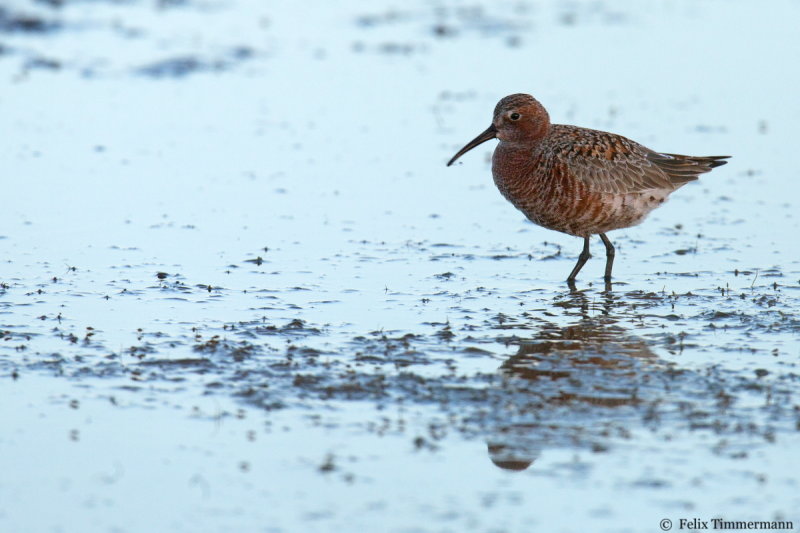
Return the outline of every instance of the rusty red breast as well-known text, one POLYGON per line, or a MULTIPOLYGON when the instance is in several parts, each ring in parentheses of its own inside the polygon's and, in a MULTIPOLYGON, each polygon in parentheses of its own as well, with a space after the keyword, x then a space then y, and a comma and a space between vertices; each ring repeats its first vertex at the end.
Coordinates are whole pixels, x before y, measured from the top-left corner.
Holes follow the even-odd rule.
POLYGON ((493 154, 492 170, 495 183, 503 196, 535 223, 543 227, 584 238, 584 246, 577 263, 567 279, 572 287, 579 271, 590 257, 589 242, 590 235, 599 235, 606 248, 605 280, 609 284, 615 251, 605 232, 638 224, 654 209, 662 204, 671 193, 700 175, 726 163, 727 156, 697 157, 656 152, 620 135, 569 125, 551 124, 546 110, 535 98, 526 94, 514 94, 501 99, 495 108, 492 125, 465 146, 447 163, 449 167, 463 154, 486 141, 496 138, 500 141, 493 154))

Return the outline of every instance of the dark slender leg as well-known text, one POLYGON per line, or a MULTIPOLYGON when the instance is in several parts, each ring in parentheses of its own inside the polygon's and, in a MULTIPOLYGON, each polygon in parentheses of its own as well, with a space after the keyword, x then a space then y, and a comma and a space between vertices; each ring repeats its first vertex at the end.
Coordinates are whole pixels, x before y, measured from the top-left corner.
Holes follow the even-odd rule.
POLYGON ((584 243, 583 250, 579 256, 578 261, 567 279, 567 281, 570 286, 574 285, 575 280, 577 275, 584 265, 588 260, 591 256, 590 249, 589 237, 584 237, 584 243))
POLYGON ((610 282, 611 278, 612 268, 615 255, 615 249, 613 245, 604 232, 599 234, 599 235, 604 244, 606 248, 606 252, 607 260, 605 270, 605 274, 604 278, 606 282, 610 282))

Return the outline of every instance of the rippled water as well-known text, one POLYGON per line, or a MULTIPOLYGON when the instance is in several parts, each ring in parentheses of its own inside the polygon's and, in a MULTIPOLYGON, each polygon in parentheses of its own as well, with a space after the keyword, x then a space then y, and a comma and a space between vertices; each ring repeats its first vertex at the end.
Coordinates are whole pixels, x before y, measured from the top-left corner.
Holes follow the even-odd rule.
POLYGON ((749 2, 502 2, 466 5, 456 2, 311 4, 191 1, 17 1, 0 5, 0 151, 4 205, 0 215, 0 417, 0 531, 657 531, 663 518, 747 520, 787 520, 800 527, 797 468, 800 275, 797 171, 788 145, 796 128, 797 3, 786 0, 764 8, 749 2), (618 249, 613 290, 603 291, 601 243, 571 292, 564 282, 582 246, 579 240, 533 226, 503 200, 490 182, 488 142, 448 169, 443 165, 455 151, 487 126, 498 97, 530 91, 547 106, 554 121, 616 131, 666 152, 734 155, 730 164, 681 189, 641 226, 610 234, 618 249))

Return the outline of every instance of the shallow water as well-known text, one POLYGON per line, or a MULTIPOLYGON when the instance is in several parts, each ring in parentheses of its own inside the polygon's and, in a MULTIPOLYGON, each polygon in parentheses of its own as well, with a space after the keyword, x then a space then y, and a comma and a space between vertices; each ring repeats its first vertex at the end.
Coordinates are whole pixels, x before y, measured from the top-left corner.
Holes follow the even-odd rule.
POLYGON ((776 520, 800 522, 795 453, 799 439, 800 273, 797 170, 788 143, 800 118, 795 105, 798 3, 786 0, 766 11, 749 2, 489 3, 467 6, 453 2, 310 4, 302 12, 290 2, 17 2, 0 7, 0 96, 4 205, 0 215, 0 417, 0 531, 657 531, 661 519, 776 520), (489 142, 446 169, 448 157, 487 126, 499 96, 530 91, 547 106, 554 121, 616 131, 662 151, 734 155, 730 163, 680 190, 641 226, 612 233, 618 252, 612 292, 603 291, 601 242, 571 292, 563 282, 581 249, 579 240, 534 227, 500 197, 490 181, 489 142))

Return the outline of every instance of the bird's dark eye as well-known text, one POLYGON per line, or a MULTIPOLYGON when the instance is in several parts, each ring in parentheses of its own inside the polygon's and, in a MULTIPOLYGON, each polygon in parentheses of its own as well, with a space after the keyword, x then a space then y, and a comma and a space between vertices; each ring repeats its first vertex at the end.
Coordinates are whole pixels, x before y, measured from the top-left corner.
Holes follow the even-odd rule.
POLYGON ((520 120, 521 116, 519 113, 516 112, 509 114, 509 118, 514 121, 520 120))

